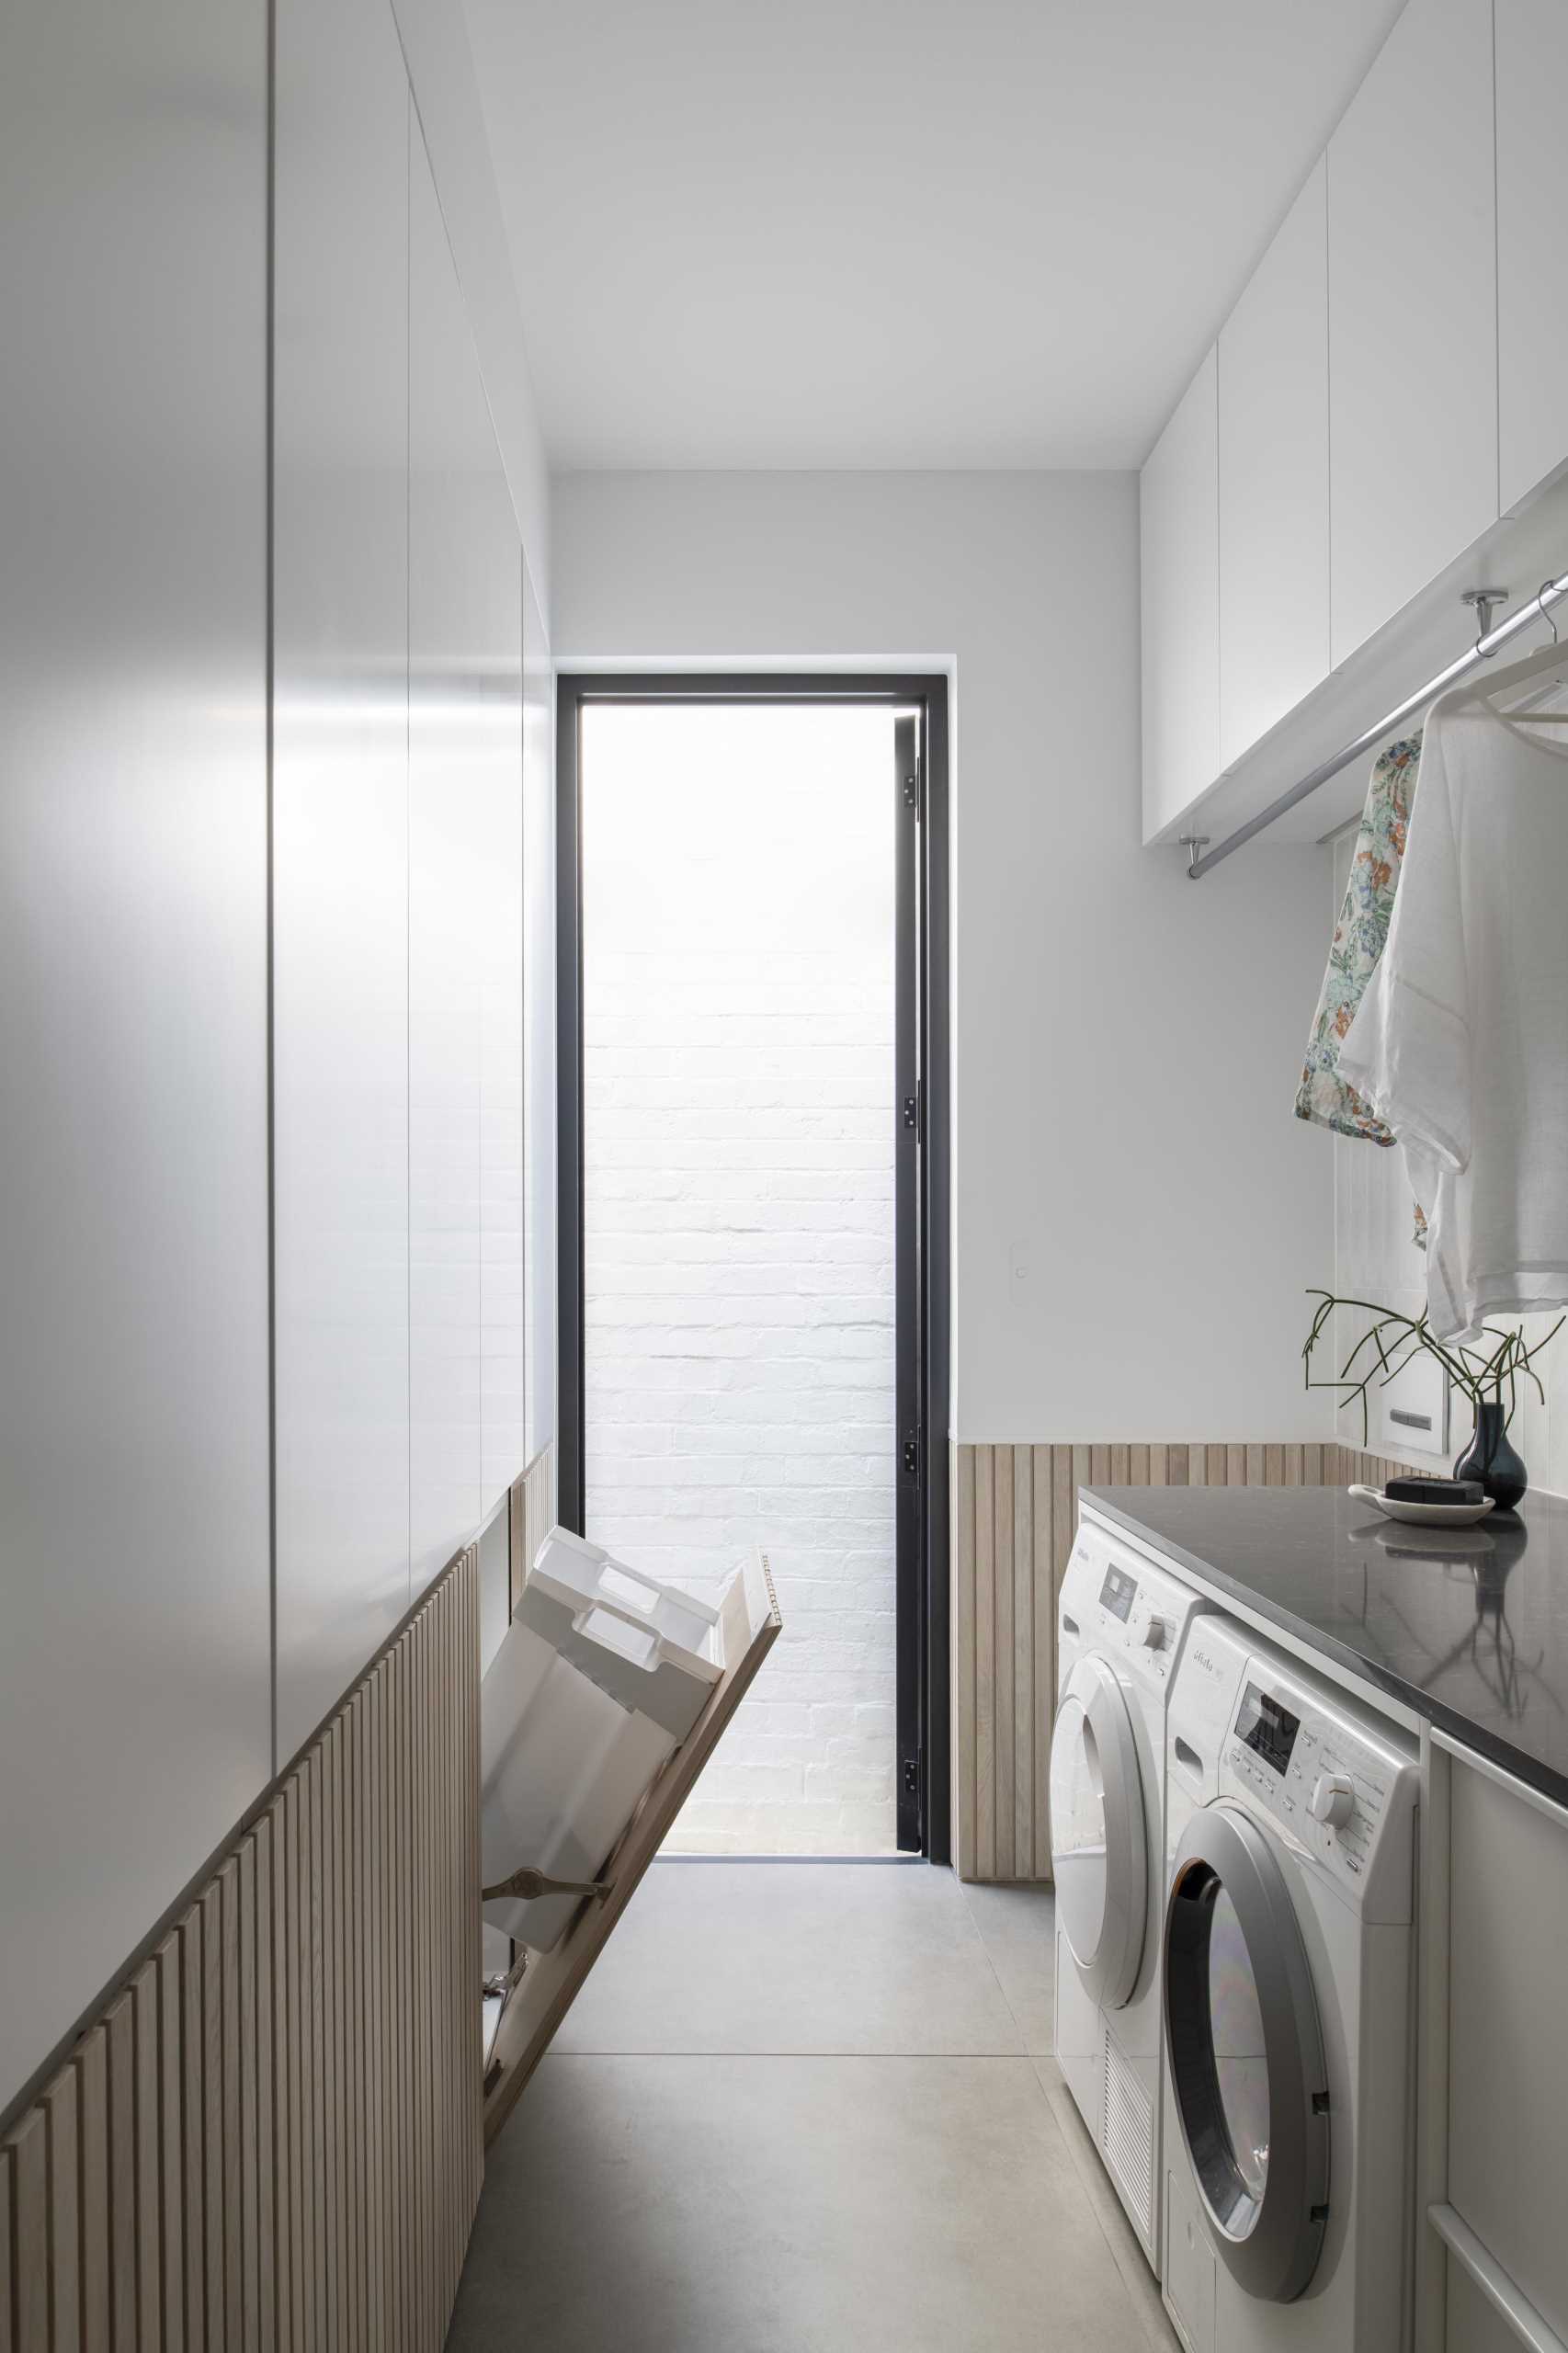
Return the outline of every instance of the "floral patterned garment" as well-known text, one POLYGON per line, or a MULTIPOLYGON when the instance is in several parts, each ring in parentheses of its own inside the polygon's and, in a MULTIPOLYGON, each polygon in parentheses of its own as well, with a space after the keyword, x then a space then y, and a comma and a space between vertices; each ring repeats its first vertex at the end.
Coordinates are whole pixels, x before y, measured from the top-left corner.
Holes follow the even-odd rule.
MULTIPOLYGON (((1328 965, 1307 1046, 1307 1064, 1295 1097, 1296 1120, 1313 1120, 1345 1136, 1365 1136, 1369 1144, 1400 1142, 1340 1073, 1340 1049, 1389 933, 1417 779, 1422 767, 1422 737, 1419 730, 1391 744, 1372 768, 1341 913, 1328 951, 1328 965)), ((1419 1250, 1426 1248, 1426 1211, 1414 1201, 1415 1223, 1410 1238, 1419 1250)))
POLYGON ((1374 765, 1357 840, 1346 891, 1335 932, 1295 1106, 1297 1117, 1387 1147, 1397 1139, 1338 1071, 1338 1053, 1387 938, 1418 775, 1421 736, 1418 732, 1390 745, 1374 765))

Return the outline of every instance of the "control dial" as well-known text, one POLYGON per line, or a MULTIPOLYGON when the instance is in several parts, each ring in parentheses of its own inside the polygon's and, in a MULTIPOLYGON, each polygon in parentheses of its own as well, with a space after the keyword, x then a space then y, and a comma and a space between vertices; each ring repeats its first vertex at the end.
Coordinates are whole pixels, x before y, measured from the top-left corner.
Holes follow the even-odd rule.
POLYGON ((1349 1820, 1354 1811, 1355 1796, 1352 1781, 1344 1774, 1326 1772, 1317 1776, 1309 1802, 1309 1811, 1312 1818, 1335 1829, 1342 1828, 1349 1820))
POLYGON ((1152 1616, 1144 1624, 1142 1634, 1142 1641, 1144 1647, 1152 1651, 1156 1651, 1164 1647, 1166 1636, 1166 1630, 1164 1621, 1152 1616))

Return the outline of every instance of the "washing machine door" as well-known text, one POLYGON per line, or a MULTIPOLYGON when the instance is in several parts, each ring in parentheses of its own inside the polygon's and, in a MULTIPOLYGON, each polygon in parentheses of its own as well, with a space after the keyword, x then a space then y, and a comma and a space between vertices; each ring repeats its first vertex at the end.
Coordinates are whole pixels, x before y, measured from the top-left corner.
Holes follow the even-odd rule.
POLYGON ((1144 1945, 1148 1856, 1143 1794, 1134 1731, 1127 1699, 1108 1660, 1089 1654, 1075 1665, 1059 1708, 1051 1754, 1050 1801, 1056 1915, 1089 1996, 1109 2009, 1125 2006, 1136 1987, 1144 1945))
POLYGON ((1243 2289, 1261 2301, 1290 2302, 1306 2290, 1321 2253, 1329 2199, 1330 2122, 1324 2043, 1309 1961, 1293 1903, 1271 1836, 1240 1809, 1221 1800, 1196 1812, 1180 1842, 1172 1867, 1164 1926, 1164 2002, 1170 2079, 1186 2146, 1218 2252, 1243 2289))

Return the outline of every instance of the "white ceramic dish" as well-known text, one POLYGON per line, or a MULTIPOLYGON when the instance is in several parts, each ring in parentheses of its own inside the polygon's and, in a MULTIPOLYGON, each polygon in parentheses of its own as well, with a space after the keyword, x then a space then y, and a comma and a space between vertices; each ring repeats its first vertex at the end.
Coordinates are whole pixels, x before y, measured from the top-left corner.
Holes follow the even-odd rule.
POLYGON ((1352 1497, 1369 1505, 1391 1519, 1429 1527, 1471 1527, 1494 1509, 1493 1498, 1484 1498, 1479 1503, 1439 1505, 1391 1497, 1366 1485, 1352 1484, 1348 1491, 1352 1497))

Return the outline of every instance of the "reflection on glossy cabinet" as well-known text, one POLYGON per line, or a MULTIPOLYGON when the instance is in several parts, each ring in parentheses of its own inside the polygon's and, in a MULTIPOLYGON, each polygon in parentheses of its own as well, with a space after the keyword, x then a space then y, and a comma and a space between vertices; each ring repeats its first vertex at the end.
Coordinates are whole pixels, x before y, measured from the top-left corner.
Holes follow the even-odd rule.
MULTIPOLYGON (((1568 1942, 1568 1816, 1497 1777, 1456 1758, 1451 1771, 1448 2201, 1490 2259, 1561 2337, 1568 2339, 1568 2245, 1562 2230, 1562 2183, 1568 2176, 1568 2040, 1562 2032, 1562 1952, 1568 1942)), ((1455 2314, 1477 2300, 1468 2296, 1450 2311, 1448 2342, 1452 2353, 1483 2353, 1492 2338, 1455 2328, 1455 2314)))
POLYGON ((1497 518, 1496 290, 1491 0, 1411 0, 1330 142, 1327 155, 1333 662, 1341 664, 1497 518))
POLYGON ((1446 2269, 1445 2353, 1521 2353, 1522 2341, 1453 2255, 1449 2254, 1446 2269))
POLYGON ((279 0, 277 19, 273 837, 277 1463, 277 1743, 285 1758, 306 1738, 409 1606, 408 1088, 408 85, 387 0, 279 0))
MULTIPOLYGON (((0 2109, 5 2106, 226 1833, 270 1772, 267 1143, 267 8, 252 0, 74 0, 6 8, 0 38, 0 1068, 4 1068, 0 1471, 0 2109)), ((0 2345, 10 2347, 12 2313, 0 2246, 0 2345)))
POLYGON ((478 363, 418 122, 410 123, 409 620, 409 1134, 410 1517, 415 1592, 446 1564, 522 1463, 522 897, 520 554, 478 363))
POLYGON ((524 1160, 525 1460, 531 1463, 557 1435, 556 1369, 557 1304, 556 1030, 554 687, 548 637, 533 585, 525 564, 523 586, 524 1016, 524 1160))
POLYGON ((1220 762, 1234 761, 1322 681, 1329 668, 1329 500, 1326 173, 1321 159, 1223 328, 1219 344, 1220 653, 1220 762))
POLYGON ((1219 522, 1217 355, 1211 348, 1143 468, 1141 483, 1143 774, 1143 835, 1151 840, 1214 780, 1219 771, 1219 522))
MULTIPOLYGON (((1568 87, 1568 10, 1560 0, 1495 0, 1497 173, 1500 492, 1503 509, 1508 512, 1568 458, 1568 304, 1564 303, 1561 153, 1564 94, 1568 87)), ((1534 582, 1516 582, 1516 593, 1528 594, 1534 582)))

